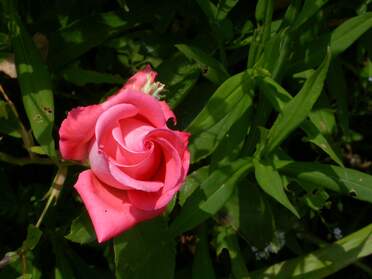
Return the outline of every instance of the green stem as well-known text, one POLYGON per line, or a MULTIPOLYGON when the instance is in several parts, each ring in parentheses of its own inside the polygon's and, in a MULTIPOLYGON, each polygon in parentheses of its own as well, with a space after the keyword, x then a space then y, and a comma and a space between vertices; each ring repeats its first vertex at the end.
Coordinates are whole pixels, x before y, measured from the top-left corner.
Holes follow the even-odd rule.
POLYGON ((68 169, 66 166, 60 166, 54 179, 51 187, 47 193, 46 196, 48 196, 48 199, 46 204, 35 226, 39 228, 49 208, 53 201, 56 203, 59 197, 62 188, 66 178, 68 169))
POLYGON ((83 164, 79 164, 78 162, 68 161, 57 162, 48 158, 41 158, 15 157, 2 152, 0 152, 0 161, 6 162, 10 164, 21 166, 33 164, 46 165, 56 165, 67 166, 78 165, 82 165, 86 166, 83 164))

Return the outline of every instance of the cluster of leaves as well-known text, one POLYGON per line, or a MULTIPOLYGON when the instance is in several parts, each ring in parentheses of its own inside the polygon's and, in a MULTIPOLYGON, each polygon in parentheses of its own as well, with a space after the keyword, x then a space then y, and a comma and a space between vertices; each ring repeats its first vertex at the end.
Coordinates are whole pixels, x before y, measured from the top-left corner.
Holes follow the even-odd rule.
POLYGON ((293 0, 267 0, 249 1, 227 0, 187 0, 171 1, 117 0, 65 1, 1 0, 0 5, 0 90, 3 98, 0 102, 0 220, 2 229, 0 233, 0 272, 1 278, 152 278, 324 278, 338 278, 340 269, 347 278, 367 278, 371 277, 372 231, 370 214, 372 199, 372 157, 370 124, 372 119, 371 75, 372 71, 371 1, 293 0), (103 245, 97 245, 87 214, 72 187, 82 166, 71 164, 63 191, 48 191, 57 167, 66 169, 66 164, 60 161, 56 147, 58 128, 67 111, 76 106, 96 103, 116 91, 128 77, 149 63, 159 74, 159 80, 167 86, 166 100, 176 112, 179 128, 192 133, 190 145, 192 164, 186 183, 163 216, 141 224, 103 245), (60 198, 50 207, 42 224, 36 221, 43 213, 44 197, 60 198))

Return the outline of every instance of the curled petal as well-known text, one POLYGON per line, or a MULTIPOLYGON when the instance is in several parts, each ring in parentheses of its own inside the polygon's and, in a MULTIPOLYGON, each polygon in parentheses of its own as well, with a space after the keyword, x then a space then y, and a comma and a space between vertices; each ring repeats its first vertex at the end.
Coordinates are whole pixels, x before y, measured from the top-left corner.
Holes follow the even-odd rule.
POLYGON ((183 181, 186 174, 183 169, 183 165, 180 157, 177 151, 170 143, 165 140, 160 138, 160 139, 155 140, 162 146, 163 154, 164 152, 165 170, 164 187, 157 192, 153 193, 141 191, 128 191, 128 197, 131 202, 137 207, 144 210, 155 210, 164 207, 169 203, 172 198, 174 194, 180 187, 183 181))
POLYGON ((108 186, 94 176, 93 171, 87 170, 79 174, 78 180, 75 185, 75 187, 83 201, 86 208, 91 219, 97 236, 97 240, 101 243, 116 236, 132 227, 139 222, 152 218, 162 213, 163 209, 151 211, 144 211, 134 207, 128 202, 126 191, 117 190, 108 186))
POLYGON ((117 94, 113 96, 106 100, 102 105, 105 110, 115 105, 120 104, 130 104, 136 107, 139 115, 145 119, 153 126, 159 128, 166 127, 166 120, 161 107, 159 101, 152 96, 143 93, 143 92, 131 90, 125 90, 121 89, 117 94))
POLYGON ((133 105, 127 104, 119 104, 110 108, 102 113, 98 119, 96 124, 95 131, 96 139, 100 146, 101 140, 105 135, 111 134, 111 131, 114 127, 119 125, 119 120, 131 117, 137 114, 137 109, 133 105))
POLYGON ((155 192, 163 187, 164 183, 159 181, 145 181, 136 179, 123 172, 123 171, 117 163, 113 161, 106 157, 103 153, 98 150, 98 146, 96 141, 92 146, 89 156, 89 160, 91 165, 91 169, 98 178, 106 183, 111 186, 119 189, 126 190, 134 189, 144 191, 155 192))
POLYGON ((102 107, 99 105, 92 105, 92 106, 73 108, 68 114, 66 119, 62 123, 59 132, 60 139, 59 142, 60 151, 63 158, 69 160, 78 160, 82 161, 86 159, 88 155, 91 142, 94 136, 94 132, 96 121, 103 111, 102 107))
POLYGON ((170 119, 172 119, 173 123, 176 124, 177 124, 176 116, 175 115, 166 102, 162 101, 159 102, 159 103, 163 112, 164 116, 167 121, 170 119))

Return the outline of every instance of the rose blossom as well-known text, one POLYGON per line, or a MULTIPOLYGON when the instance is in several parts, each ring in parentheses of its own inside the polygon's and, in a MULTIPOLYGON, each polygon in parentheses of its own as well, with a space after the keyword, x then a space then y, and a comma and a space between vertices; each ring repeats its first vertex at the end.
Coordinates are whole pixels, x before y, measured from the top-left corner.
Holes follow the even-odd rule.
POLYGON ((190 155, 187 148, 189 133, 169 129, 166 123, 169 118, 175 120, 175 116, 166 103, 162 101, 158 101, 155 97, 164 86, 160 83, 154 82, 157 74, 148 66, 131 77, 125 85, 116 94, 100 104, 72 109, 63 122, 59 131, 60 139, 59 143, 61 155, 65 159, 83 161, 89 159, 90 169, 84 171, 80 174, 75 186, 86 207, 91 219, 99 242, 105 241, 119 234, 140 222, 154 217, 162 213, 167 205, 181 186, 186 176, 189 167, 190 155))

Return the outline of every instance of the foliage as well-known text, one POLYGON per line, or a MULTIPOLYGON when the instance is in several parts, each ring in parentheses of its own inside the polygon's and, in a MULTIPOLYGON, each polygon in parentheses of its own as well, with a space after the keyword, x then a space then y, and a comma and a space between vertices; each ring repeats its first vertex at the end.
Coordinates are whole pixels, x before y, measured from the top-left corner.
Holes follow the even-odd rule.
POLYGON ((221 0, 162 0, 158 1, 130 0, 57 1, 1 0, 0 5, 0 189, 0 259, 0 278, 324 278, 371 278, 372 228, 371 224, 372 182, 372 97, 371 93, 372 71, 372 17, 370 0, 347 1, 315 0, 261 0, 255 1, 221 0), (108 243, 97 244, 90 220, 72 187, 84 165, 61 160, 58 153, 58 129, 67 112, 74 107, 97 103, 116 91, 127 78, 149 63, 159 74, 158 79, 167 85, 165 98, 177 115, 177 128, 192 133, 190 144, 192 163, 189 175, 181 191, 162 216, 138 225, 108 243))

